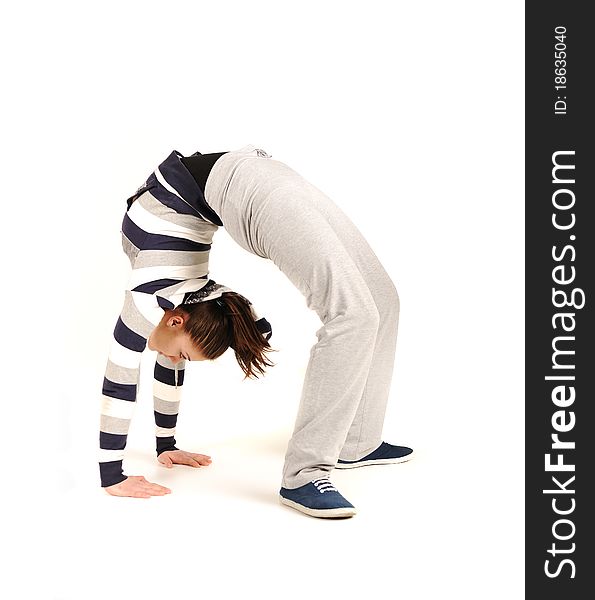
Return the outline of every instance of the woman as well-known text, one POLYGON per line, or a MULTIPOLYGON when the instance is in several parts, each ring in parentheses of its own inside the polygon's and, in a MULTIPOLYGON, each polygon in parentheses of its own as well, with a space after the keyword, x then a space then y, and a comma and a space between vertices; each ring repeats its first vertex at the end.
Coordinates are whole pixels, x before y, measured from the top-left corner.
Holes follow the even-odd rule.
POLYGON ((186 360, 213 360, 231 346, 246 377, 255 376, 269 366, 271 327, 246 298, 208 278, 208 256, 214 232, 221 225, 243 249, 273 262, 305 296, 308 307, 316 312, 324 325, 316 332, 318 341, 311 349, 294 430, 287 449, 279 498, 282 503, 315 517, 349 517, 357 512, 328 479, 332 469, 401 462, 411 459, 412 449, 383 442, 381 436, 392 375, 398 325, 399 299, 392 281, 357 228, 326 195, 285 164, 251 144, 234 151, 186 157, 174 150, 128 201, 122 228, 122 247, 131 261, 132 273, 115 331, 103 385, 100 443, 100 470, 102 486, 112 495, 140 497, 170 493, 170 489, 121 472, 128 429, 136 398, 141 354, 146 347, 157 352, 153 388, 158 460, 165 465, 184 464, 196 467, 210 465, 211 457, 177 449, 174 436, 186 360))

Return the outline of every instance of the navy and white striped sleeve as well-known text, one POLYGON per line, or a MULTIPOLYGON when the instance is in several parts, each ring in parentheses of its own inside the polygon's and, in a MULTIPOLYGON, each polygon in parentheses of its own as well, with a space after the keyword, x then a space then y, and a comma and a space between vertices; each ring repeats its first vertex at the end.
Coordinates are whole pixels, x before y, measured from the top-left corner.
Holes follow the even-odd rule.
POLYGON ((158 354, 154 368, 153 391, 153 398, 155 425, 156 447, 157 456, 166 451, 177 450, 175 436, 181 394, 181 390, 184 380, 186 360, 181 360, 175 365, 166 357, 158 354))
POLYGON ((102 488, 113 485, 127 479, 121 470, 129 426, 135 409, 140 370, 141 355, 145 348, 151 328, 143 323, 144 318, 135 305, 131 292, 127 290, 122 311, 118 319, 114 330, 102 387, 99 444, 99 467, 102 488))

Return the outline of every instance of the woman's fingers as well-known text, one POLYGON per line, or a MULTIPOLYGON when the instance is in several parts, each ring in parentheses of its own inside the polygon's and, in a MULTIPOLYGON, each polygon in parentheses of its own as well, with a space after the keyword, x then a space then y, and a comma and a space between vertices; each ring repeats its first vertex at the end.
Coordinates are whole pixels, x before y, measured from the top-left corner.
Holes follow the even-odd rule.
POLYGON ((146 482, 140 489, 145 492, 155 494, 166 494, 171 492, 170 489, 160 485, 146 482))
POLYGON ((168 468, 172 468, 173 466, 173 462, 170 457, 166 455, 163 455, 159 457, 159 461, 163 464, 168 468))
POLYGON ((196 468, 201 466, 199 462, 194 458, 194 456, 189 454, 189 455, 183 457, 183 464, 196 468))
POLYGON ((191 455, 193 459, 201 465, 205 466, 209 465, 212 461, 211 462, 211 457, 206 455, 193 453, 191 455))
POLYGON ((204 455, 177 450, 175 451, 167 451, 163 453, 158 457, 158 461, 170 469, 175 464, 192 466, 194 467, 205 466, 211 463, 211 458, 204 455))
POLYGON ((146 479, 142 478, 142 480, 138 482, 136 490, 137 491, 142 494, 157 495, 164 495, 172 492, 169 488, 168 488, 155 483, 148 482, 146 479))
POLYGON ((161 485, 149 482, 143 476, 128 476, 126 479, 118 484, 104 488, 109 495, 120 496, 144 498, 154 496, 165 495, 171 493, 170 489, 161 485))
POLYGON ((177 450, 175 451, 168 451, 164 452, 158 457, 158 461, 167 467, 171 467, 175 464, 191 466, 195 468, 202 466, 207 466, 211 464, 211 457, 207 455, 177 450))

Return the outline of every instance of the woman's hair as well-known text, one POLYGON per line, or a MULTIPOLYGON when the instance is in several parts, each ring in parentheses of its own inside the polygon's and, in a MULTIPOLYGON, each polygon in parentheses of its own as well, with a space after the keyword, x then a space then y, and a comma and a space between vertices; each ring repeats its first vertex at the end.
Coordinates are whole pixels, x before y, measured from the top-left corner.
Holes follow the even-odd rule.
POLYGON ((181 304, 175 310, 181 310, 189 316, 184 324, 184 330, 189 334, 192 341, 200 350, 207 360, 213 360, 219 357, 230 347, 234 350, 236 359, 246 378, 251 377, 257 378, 256 371, 263 375, 265 366, 275 366, 264 354, 275 351, 257 327, 251 308, 251 303, 241 295, 235 292, 224 292, 219 298, 190 304, 181 304))

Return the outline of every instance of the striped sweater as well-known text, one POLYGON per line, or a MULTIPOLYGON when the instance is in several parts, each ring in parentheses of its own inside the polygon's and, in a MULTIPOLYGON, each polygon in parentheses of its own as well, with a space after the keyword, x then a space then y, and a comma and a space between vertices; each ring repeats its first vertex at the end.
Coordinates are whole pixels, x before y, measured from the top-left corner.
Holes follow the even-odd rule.
MULTIPOLYGON (((123 306, 114 330, 102 387, 99 447, 99 468, 102 487, 108 487, 127 479, 123 472, 123 460, 129 426, 135 409, 142 353, 146 348, 149 335, 162 318, 165 309, 172 309, 182 304, 186 295, 204 288, 210 281, 208 274, 208 259, 214 232, 223 224, 218 216, 206 203, 202 190, 180 159, 182 155, 174 150, 153 172, 141 187, 128 200, 121 231, 123 249, 130 261, 132 270, 125 291, 123 306)), ((175 432, 186 361, 175 364, 158 353, 154 367, 153 394, 157 454, 176 449, 175 432)), ((259 329, 268 340, 271 335, 271 325, 251 307, 259 329)))

